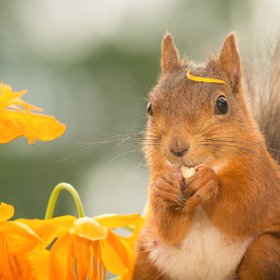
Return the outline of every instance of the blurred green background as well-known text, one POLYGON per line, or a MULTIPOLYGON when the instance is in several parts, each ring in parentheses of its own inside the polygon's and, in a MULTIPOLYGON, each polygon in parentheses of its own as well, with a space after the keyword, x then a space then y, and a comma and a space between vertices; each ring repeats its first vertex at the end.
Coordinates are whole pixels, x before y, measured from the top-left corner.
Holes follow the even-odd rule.
MULTIPOLYGON (((229 1, 221 0, 173 1, 147 0, 135 1, 123 0, 119 1, 111 0, 98 1, 52 0, 41 1, 35 0, 1 1, 0 9, 0 79, 17 91, 28 89, 28 93, 22 99, 44 109, 44 114, 53 115, 68 127, 62 137, 50 142, 36 141, 35 146, 30 146, 27 140, 22 137, 8 144, 0 145, 0 155, 1 201, 11 204, 15 207, 15 218, 43 218, 50 193, 56 184, 63 181, 72 184, 80 194, 87 217, 107 213, 129 214, 141 212, 145 203, 149 172, 146 166, 140 145, 133 140, 122 143, 116 139, 136 138, 138 133, 145 127, 146 117, 147 93, 155 85, 160 72, 160 55, 161 41, 167 29, 171 32, 181 55, 201 62, 208 58, 209 50, 218 51, 227 33, 234 30, 238 36, 242 50, 255 43, 254 38, 257 37, 261 40, 276 33, 279 29, 280 1, 243 0, 229 1)), ((77 215, 71 196, 65 192, 59 197, 55 215, 71 214, 77 215)))

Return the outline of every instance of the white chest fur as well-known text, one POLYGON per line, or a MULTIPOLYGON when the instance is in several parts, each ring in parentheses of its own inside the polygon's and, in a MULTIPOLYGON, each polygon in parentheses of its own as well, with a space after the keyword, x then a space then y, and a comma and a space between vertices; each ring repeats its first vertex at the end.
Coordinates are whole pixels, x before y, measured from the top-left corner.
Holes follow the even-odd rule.
POLYGON ((173 245, 167 244, 163 240, 158 240, 157 246, 151 246, 150 259, 160 271, 164 271, 173 280, 227 280, 232 279, 235 270, 242 258, 246 250, 254 239, 250 237, 240 240, 234 240, 227 236, 214 226, 203 210, 198 209, 188 234, 181 242, 173 245))

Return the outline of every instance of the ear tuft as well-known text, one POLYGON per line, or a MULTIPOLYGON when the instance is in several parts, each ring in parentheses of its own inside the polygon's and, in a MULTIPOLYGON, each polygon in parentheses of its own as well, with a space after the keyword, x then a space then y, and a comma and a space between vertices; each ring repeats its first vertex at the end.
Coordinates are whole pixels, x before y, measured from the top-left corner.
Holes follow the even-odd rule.
POLYGON ((241 72, 242 74, 241 63, 240 58, 237 46, 236 37, 234 33, 229 33, 231 34, 228 34, 222 46, 219 57, 219 61, 221 62, 222 66, 226 71, 229 77, 232 86, 234 86, 241 81, 241 72))
POLYGON ((164 38, 163 40, 162 47, 162 51, 161 66, 163 74, 165 74, 168 72, 172 72, 180 67, 179 57, 178 56, 178 52, 174 44, 172 37, 171 37, 170 33, 167 33, 164 38))

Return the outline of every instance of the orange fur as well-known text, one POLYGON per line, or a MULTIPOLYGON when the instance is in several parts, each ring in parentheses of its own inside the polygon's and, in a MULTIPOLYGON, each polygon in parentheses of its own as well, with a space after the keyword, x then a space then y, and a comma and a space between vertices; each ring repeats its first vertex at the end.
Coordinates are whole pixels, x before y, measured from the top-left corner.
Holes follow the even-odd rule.
POLYGON ((279 227, 270 232, 266 233, 259 236, 255 242, 250 246, 243 259, 238 270, 238 272, 240 279, 253 280, 280 280, 280 253, 279 255, 280 247, 280 229, 279 227))
MULTIPOLYGON (((173 276, 172 272, 163 273, 160 266, 156 266, 151 257, 154 247, 160 248, 162 242, 183 250, 183 240, 187 238, 197 211, 203 211, 214 225, 227 239, 240 241, 252 239, 245 255, 241 255, 235 271, 229 271, 238 274, 239 279, 280 279, 280 181, 279 166, 266 150, 265 141, 251 115, 242 93, 241 76, 242 68, 236 42, 235 36, 232 32, 227 37, 221 49, 219 57, 199 65, 189 62, 181 62, 170 34, 166 35, 163 41, 161 66, 163 74, 158 84, 150 94, 150 99, 153 116, 148 122, 145 151, 151 172, 148 196, 150 211, 147 221, 140 235, 136 249, 136 265, 133 280, 147 279, 184 279, 173 276), (195 76, 221 79, 225 81, 225 85, 192 81, 187 79, 188 68, 195 76), (185 182, 180 172, 181 164, 196 166, 197 170, 194 176, 185 182), (216 100, 221 95, 225 97, 229 105, 229 111, 225 114, 216 113, 216 100)), ((234 279, 229 277, 221 279, 234 279)))

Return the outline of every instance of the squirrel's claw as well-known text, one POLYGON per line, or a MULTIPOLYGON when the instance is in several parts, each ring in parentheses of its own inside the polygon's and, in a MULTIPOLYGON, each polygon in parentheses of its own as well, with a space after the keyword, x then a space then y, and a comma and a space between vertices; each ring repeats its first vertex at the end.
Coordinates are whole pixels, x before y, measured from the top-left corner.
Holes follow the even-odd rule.
POLYGON ((218 179, 213 169, 209 168, 206 164, 200 165, 196 172, 194 176, 187 180, 187 184, 182 191, 185 199, 187 200, 185 204, 185 208, 189 210, 193 209, 199 205, 207 202, 212 199, 216 198, 218 191, 218 179))
POLYGON ((153 191, 153 195, 162 202, 165 206, 178 208, 179 207, 183 207, 186 202, 186 198, 183 197, 183 194, 181 190, 181 180, 177 178, 179 177, 173 172, 168 170, 165 170, 165 171, 155 178, 154 182, 153 191))

